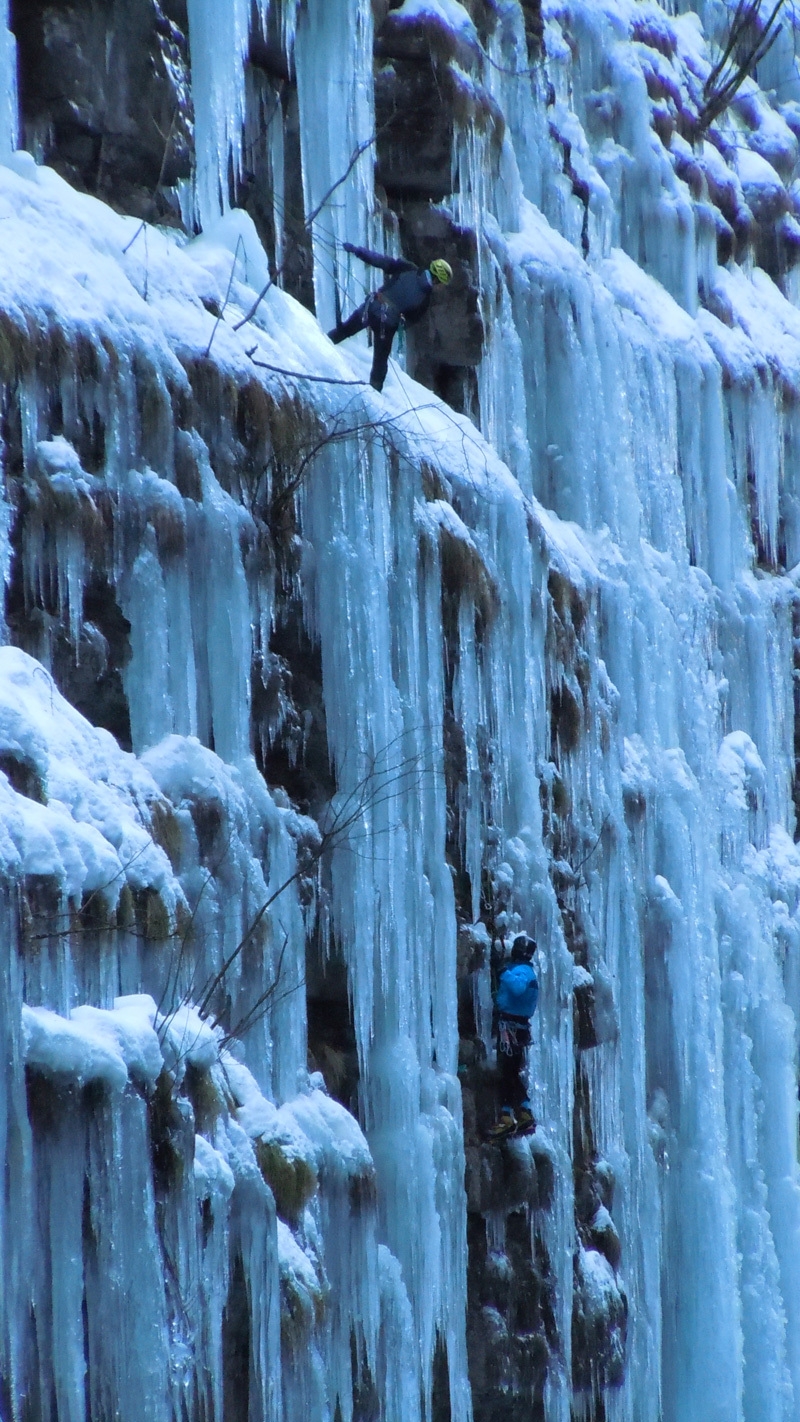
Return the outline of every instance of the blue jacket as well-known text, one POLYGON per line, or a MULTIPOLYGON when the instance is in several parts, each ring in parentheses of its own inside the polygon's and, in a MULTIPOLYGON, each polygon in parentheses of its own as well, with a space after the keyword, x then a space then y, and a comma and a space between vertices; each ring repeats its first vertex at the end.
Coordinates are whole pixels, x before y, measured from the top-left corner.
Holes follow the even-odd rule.
POLYGON ((402 316, 406 325, 413 325, 424 315, 430 303, 435 280, 428 268, 418 266, 407 259, 389 257, 349 243, 344 243, 344 249, 354 254, 367 264, 383 270, 390 279, 380 289, 382 298, 389 306, 390 323, 396 327, 402 316))
POLYGON ((514 1017, 530 1018, 535 1011, 538 999, 538 981, 534 970, 530 963, 522 961, 509 964, 502 972, 499 979, 495 1000, 497 1010, 500 1015, 508 1014, 514 1017))

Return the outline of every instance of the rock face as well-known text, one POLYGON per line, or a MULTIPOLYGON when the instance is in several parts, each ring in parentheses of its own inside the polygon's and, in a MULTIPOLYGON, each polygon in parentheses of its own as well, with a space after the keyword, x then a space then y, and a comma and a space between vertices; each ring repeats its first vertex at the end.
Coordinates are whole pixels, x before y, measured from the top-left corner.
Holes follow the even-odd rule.
POLYGON ((131 4, 52 4, 45 0, 22 0, 11 7, 10 24, 18 44, 22 132, 28 149, 79 188, 111 202, 117 208, 154 222, 180 222, 180 211, 173 190, 179 180, 190 178, 193 142, 186 8, 182 1, 136 0, 131 4))

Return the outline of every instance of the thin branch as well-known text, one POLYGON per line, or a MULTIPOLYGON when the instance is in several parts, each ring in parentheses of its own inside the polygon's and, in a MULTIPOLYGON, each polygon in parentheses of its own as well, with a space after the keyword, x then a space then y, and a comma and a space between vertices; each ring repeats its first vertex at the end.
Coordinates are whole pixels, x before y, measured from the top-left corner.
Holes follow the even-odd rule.
POLYGON ((284 930, 284 936, 273 980, 242 1018, 237 1021, 222 1040, 219 1046, 224 1047, 228 1042, 241 1035, 255 1024, 257 1014, 262 1007, 265 1012, 276 992, 282 976, 284 959, 289 940, 288 935, 284 930))
MULTIPOLYGON (((334 192, 346 181, 359 159, 367 149, 377 142, 380 130, 356 146, 345 171, 331 186, 305 221, 304 226, 306 230, 310 228, 334 192)), ((261 303, 282 272, 285 262, 277 270, 274 278, 270 278, 246 314, 232 328, 237 331, 252 319, 261 303)))
POLYGON ((578 864, 572 872, 577 876, 583 867, 593 855, 597 849, 600 843, 607 824, 610 818, 610 812, 605 816, 601 825, 600 830, 592 847, 584 857, 578 864))
POLYGON ((273 982, 268 990, 259 998, 254 1006, 222 1039, 220 1043, 220 1049, 224 1048, 233 1040, 242 1037, 266 1015, 267 1010, 272 1010, 306 985, 306 979, 304 974, 295 984, 287 988, 276 996, 273 995, 278 987, 278 981, 273 982))
MULTIPOLYGON (((292 370, 273 365, 255 358, 251 352, 247 352, 253 364, 276 373, 302 380, 333 385, 354 386, 363 387, 369 384, 369 381, 326 377, 309 374, 303 371, 292 370)), ((232 329, 238 330, 240 323, 232 329)))
POLYGON ((146 222, 142 220, 129 242, 122 248, 122 254, 128 254, 127 253, 139 236, 146 228, 146 222))
MULTIPOLYGON (((176 102, 167 134, 165 140, 165 144, 163 154, 155 190, 156 194, 161 188, 165 171, 176 122, 179 112, 179 104, 176 102)), ((162 137, 164 133, 159 129, 162 137)))
POLYGON ((376 769, 381 753, 373 759, 368 770, 348 793, 341 804, 335 807, 331 823, 321 834, 319 844, 314 848, 310 860, 301 865, 269 895, 252 920, 239 942, 223 962, 204 991, 197 1010, 201 1017, 208 1015, 212 999, 271 907, 297 880, 307 874, 310 864, 318 864, 329 849, 352 828, 374 803, 376 808, 392 797, 384 794, 387 784, 379 784, 373 795, 371 789, 381 777, 393 776, 392 784, 399 783, 408 776, 413 762, 419 763, 420 757, 409 757, 395 766, 382 771, 376 769))
POLYGON ((704 85, 705 102, 698 115, 698 134, 704 134, 711 124, 730 105, 741 86, 767 54, 776 40, 780 31, 779 16, 786 0, 777 0, 759 34, 753 39, 746 39, 747 32, 760 21, 762 0, 738 0, 721 54, 709 73, 704 85), (747 47, 743 57, 737 60, 734 56, 743 42, 747 47), (726 74, 729 64, 733 67, 726 74))
POLYGON ((229 301, 239 254, 240 247, 242 246, 242 238, 240 233, 237 239, 233 262, 224 301, 221 309, 216 319, 205 353, 205 358, 209 357, 212 343, 219 325, 223 318, 229 301))
MULTIPOLYGON (((233 826, 231 823, 223 851, 214 866, 209 869, 200 891, 189 919, 180 937, 180 945, 174 969, 171 965, 156 1009, 159 1013, 168 994, 171 980, 174 976, 174 990, 177 991, 180 971, 183 964, 184 951, 191 935, 204 893, 224 862, 230 850, 233 834, 233 826)), ((194 979, 194 973, 192 979, 192 987, 194 979)))

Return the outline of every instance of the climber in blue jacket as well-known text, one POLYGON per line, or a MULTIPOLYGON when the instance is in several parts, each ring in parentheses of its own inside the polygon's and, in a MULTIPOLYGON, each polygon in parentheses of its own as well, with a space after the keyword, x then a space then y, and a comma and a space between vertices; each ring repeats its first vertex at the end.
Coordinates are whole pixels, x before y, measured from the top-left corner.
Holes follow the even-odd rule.
POLYGON ((436 284, 448 284, 454 275, 448 262, 440 258, 433 260, 428 268, 418 267, 407 259, 390 257, 344 242, 344 248, 367 264, 383 270, 390 280, 366 298, 365 302, 347 319, 338 323, 328 334, 333 343, 339 343, 367 327, 372 331, 374 350, 370 384, 378 391, 382 390, 387 372, 389 355, 394 337, 400 324, 411 325, 420 320, 427 310, 436 284))
POLYGON ((538 981, 532 963, 537 944, 524 933, 514 939, 508 964, 500 974, 495 994, 499 1119, 489 1133, 490 1140, 500 1141, 514 1135, 532 1134, 536 1127, 527 1088, 522 1076, 526 1065, 526 1052, 531 1040, 530 1021, 538 1002, 538 981))

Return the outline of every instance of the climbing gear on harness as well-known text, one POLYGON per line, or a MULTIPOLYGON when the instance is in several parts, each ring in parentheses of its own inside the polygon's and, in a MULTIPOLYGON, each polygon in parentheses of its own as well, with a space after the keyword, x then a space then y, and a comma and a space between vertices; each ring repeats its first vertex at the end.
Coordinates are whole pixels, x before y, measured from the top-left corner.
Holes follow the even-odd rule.
POLYGON ((498 1035, 498 1050, 505 1055, 510 1056, 516 1051, 530 1046, 531 1042, 530 1028, 527 1020, 520 1019, 516 1021, 504 1016, 499 1016, 497 1025, 498 1035))

